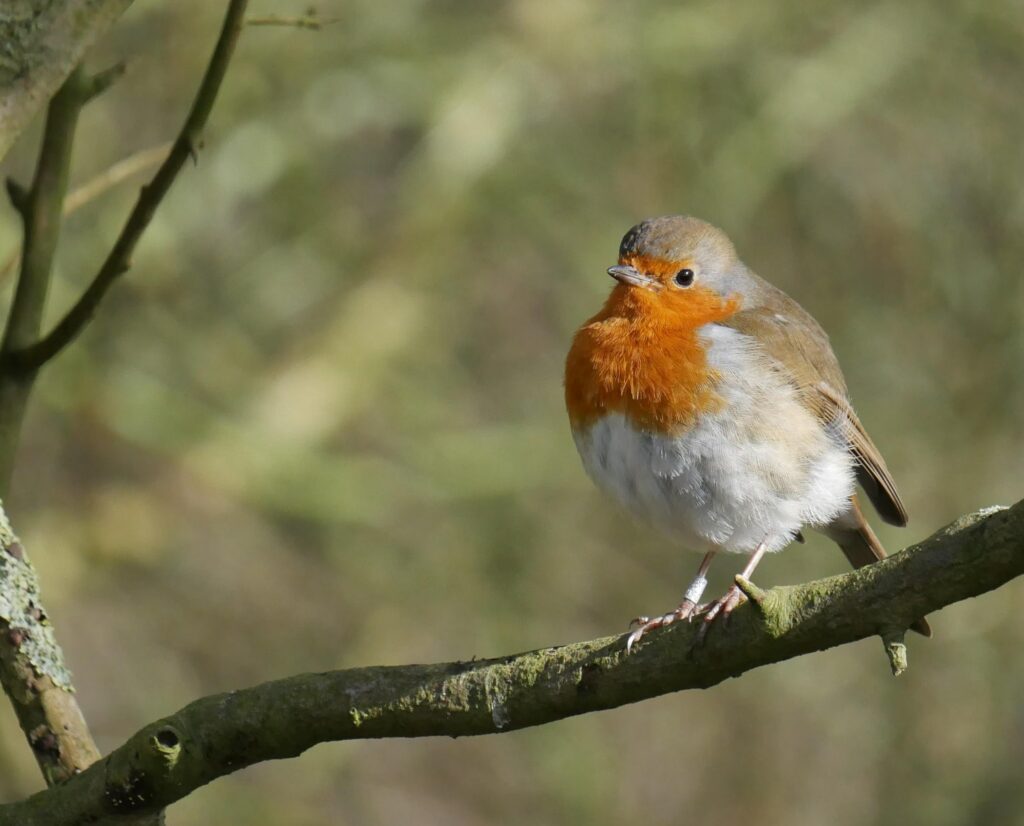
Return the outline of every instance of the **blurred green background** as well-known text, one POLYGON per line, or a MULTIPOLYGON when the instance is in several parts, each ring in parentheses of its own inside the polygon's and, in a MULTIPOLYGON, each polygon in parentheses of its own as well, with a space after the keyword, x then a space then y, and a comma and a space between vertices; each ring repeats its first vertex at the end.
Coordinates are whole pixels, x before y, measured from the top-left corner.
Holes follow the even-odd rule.
MULTIPOLYGON (((979 506, 1013 502, 1024 494, 1024 106, 1024 7, 1020 2, 872 3, 673 2, 341 0, 316 6, 325 29, 248 28, 212 118, 197 167, 188 166, 90 330, 43 376, 31 407, 9 511, 41 574, 48 607, 75 673, 82 705, 103 750, 196 697, 302 671, 495 655, 623 631, 630 616, 673 606, 699 559, 639 526, 600 497, 580 470, 561 405, 561 365, 574 328, 600 305, 621 234, 641 217, 681 211, 726 228, 747 263, 801 301, 829 330, 862 418, 886 455, 913 516, 909 529, 877 528, 893 551, 979 506)), ((170 810, 170 824, 657 824, 751 820, 798 825, 1024 823, 1024 684, 1022 584, 934 615, 935 640, 912 640, 910 672, 894 681, 876 639, 755 672, 724 685, 500 737, 327 744, 293 761, 248 769, 201 790, 170 810)), ((170 139, 181 123, 218 30, 223 3, 138 1, 88 59, 92 69, 126 58, 129 74, 82 116, 72 184, 86 183, 121 159, 170 139)), ((144 177, 138 176, 74 213, 67 223, 49 318, 56 319, 99 265, 144 177)), ((846 569, 841 553, 818 536, 761 566, 760 585, 801 581, 846 569)), ((17 799, 42 783, 7 703, 0 706, 0 800, 17 799)), ((6 161, 3 172, 28 178, 39 124, 6 161)), ((0 210, 0 259, 18 244, 16 213, 0 210)), ((304 4, 263 1, 250 13, 303 15, 304 4)), ((739 559, 717 565, 711 589, 723 589, 739 559)))

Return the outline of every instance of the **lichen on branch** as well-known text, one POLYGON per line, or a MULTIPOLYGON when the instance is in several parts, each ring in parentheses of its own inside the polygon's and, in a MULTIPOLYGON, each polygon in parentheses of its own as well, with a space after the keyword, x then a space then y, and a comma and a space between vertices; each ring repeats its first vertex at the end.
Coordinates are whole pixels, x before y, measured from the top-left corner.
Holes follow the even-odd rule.
POLYGON ((37 576, 24 548, 15 534, 0 504, 0 680, 12 702, 19 721, 48 784, 62 782, 100 757, 72 694, 71 677, 41 601, 37 576))
POLYGON ((885 639, 893 669, 906 667, 906 648, 899 633, 919 617, 993 589, 1024 573, 1024 500, 1010 509, 994 508, 966 516, 926 540, 880 562, 849 573, 801 585, 761 590, 747 582, 741 583, 756 599, 735 611, 727 629, 717 627, 702 646, 695 646, 696 626, 680 623, 649 635, 627 656, 622 635, 497 658, 427 665, 374 667, 301 675, 199 700, 145 727, 111 754, 70 781, 0 810, 0 822, 33 826, 115 822, 121 816, 157 812, 216 778, 261 761, 293 757, 321 742, 389 737, 460 736, 501 733, 618 706, 685 689, 706 688, 757 667, 876 635, 885 639))
POLYGON ((49 677, 56 686, 68 690, 72 689, 71 676, 64 663, 62 654, 41 603, 38 579, 22 545, 15 534, 3 509, 0 504, 0 621, 6 629, 8 642, 16 638, 21 655, 39 675, 49 677))

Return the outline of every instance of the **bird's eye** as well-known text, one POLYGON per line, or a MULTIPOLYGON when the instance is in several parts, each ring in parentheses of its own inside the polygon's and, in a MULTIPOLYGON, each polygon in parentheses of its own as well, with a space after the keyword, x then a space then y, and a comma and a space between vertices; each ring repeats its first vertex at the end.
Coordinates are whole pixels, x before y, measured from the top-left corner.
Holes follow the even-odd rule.
POLYGON ((677 272, 674 278, 676 284, 682 287, 688 287, 694 282, 695 275, 692 269, 684 268, 677 272))

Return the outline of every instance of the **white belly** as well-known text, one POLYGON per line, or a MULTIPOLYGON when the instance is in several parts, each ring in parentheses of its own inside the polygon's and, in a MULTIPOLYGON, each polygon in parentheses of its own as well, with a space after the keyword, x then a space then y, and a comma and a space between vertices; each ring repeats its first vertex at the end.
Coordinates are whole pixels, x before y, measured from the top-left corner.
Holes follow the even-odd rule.
POLYGON ((676 437, 638 430, 620 413, 611 413, 573 434, 585 469, 598 486, 646 522, 650 522, 687 547, 700 551, 714 546, 724 551, 748 552, 764 541, 771 552, 785 547, 802 526, 824 526, 847 510, 854 485, 853 462, 843 443, 797 401, 794 391, 774 372, 758 362, 745 337, 733 330, 712 325, 705 329, 711 366, 723 377, 716 390, 726 403, 722 410, 702 416, 695 425, 676 437))

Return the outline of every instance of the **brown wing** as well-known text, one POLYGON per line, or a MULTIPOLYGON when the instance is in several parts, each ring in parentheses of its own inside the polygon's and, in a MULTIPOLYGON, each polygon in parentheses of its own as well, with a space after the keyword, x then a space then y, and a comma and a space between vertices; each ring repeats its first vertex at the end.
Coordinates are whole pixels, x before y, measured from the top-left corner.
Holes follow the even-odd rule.
POLYGON ((821 383, 815 389, 822 402, 820 417, 827 421, 838 421, 844 428, 844 434, 857 462, 857 477, 867 496, 885 521, 898 526, 906 526, 908 519, 908 513, 882 456, 863 427, 848 401, 827 384, 821 383))
POLYGON ((827 335, 813 318, 786 294, 759 279, 757 306, 742 311, 720 323, 752 336, 799 391, 808 407, 824 422, 837 424, 856 461, 858 481, 882 518, 891 524, 902 526, 907 523, 907 512, 883 458, 863 427, 848 401, 846 384, 827 335))

